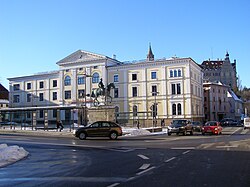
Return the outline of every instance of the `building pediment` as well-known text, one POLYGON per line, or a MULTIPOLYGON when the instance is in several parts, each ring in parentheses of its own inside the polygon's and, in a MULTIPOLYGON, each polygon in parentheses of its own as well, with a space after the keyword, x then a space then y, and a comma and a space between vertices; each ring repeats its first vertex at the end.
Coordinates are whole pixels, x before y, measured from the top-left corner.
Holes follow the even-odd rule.
POLYGON ((79 50, 73 53, 61 60, 56 63, 57 64, 60 66, 61 65, 76 63, 81 62, 90 61, 103 60, 108 58, 105 56, 93 53, 81 50, 79 50))

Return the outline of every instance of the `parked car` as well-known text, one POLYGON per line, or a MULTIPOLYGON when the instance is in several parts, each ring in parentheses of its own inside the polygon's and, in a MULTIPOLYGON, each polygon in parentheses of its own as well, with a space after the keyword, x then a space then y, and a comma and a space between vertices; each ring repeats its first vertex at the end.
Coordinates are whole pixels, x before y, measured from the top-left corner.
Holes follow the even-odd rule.
POLYGON ((241 126, 241 122, 233 119, 231 118, 225 118, 220 121, 220 122, 222 126, 241 126))
POLYGON ((196 132, 201 132, 202 130, 203 124, 199 121, 192 121, 191 124, 193 126, 193 130, 196 132))
POLYGON ((108 137, 111 139, 117 139, 118 136, 122 136, 122 129, 117 123, 109 121, 97 121, 87 126, 79 128, 74 132, 75 136, 82 140, 85 139, 87 138, 85 137, 108 137))
POLYGON ((215 121, 210 121, 206 122, 204 126, 202 128, 202 133, 203 135, 207 133, 212 134, 218 134, 216 135, 221 134, 222 134, 222 127, 221 127, 219 122, 215 121))
POLYGON ((244 129, 250 128, 250 118, 244 118, 244 129))
POLYGON ((186 120, 173 120, 172 124, 169 126, 168 127, 168 135, 170 135, 174 133, 178 135, 178 134, 182 133, 183 135, 187 135, 185 134, 190 133, 190 135, 193 135, 193 128, 190 121, 186 120))

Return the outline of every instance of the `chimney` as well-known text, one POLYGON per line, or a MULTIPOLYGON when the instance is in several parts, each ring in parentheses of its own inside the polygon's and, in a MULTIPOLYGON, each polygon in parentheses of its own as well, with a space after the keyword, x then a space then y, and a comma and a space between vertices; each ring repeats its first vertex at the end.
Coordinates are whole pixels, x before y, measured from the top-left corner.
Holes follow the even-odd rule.
POLYGON ((117 55, 113 54, 113 59, 117 60, 116 59, 116 56, 117 55))

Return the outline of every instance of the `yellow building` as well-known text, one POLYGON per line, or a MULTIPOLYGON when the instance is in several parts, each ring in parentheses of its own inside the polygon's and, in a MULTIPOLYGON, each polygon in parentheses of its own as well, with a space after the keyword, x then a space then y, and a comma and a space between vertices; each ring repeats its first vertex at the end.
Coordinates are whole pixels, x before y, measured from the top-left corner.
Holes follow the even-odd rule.
MULTIPOLYGON (((155 59, 150 46, 146 60, 129 62, 120 62, 114 57, 112 58, 81 50, 75 52, 58 62, 59 70, 51 72, 39 73, 34 75, 21 77, 9 78, 10 86, 10 108, 20 107, 45 106, 77 106, 86 103, 87 107, 93 107, 93 98, 90 97, 92 90, 98 88, 101 77, 105 87, 110 83, 114 82, 115 88, 110 92, 113 99, 112 103, 106 102, 102 99, 99 99, 101 104, 107 104, 115 107, 118 116, 117 120, 120 120, 126 123, 132 123, 132 120, 139 120, 145 125, 151 124, 152 120, 156 120, 165 119, 166 124, 176 118, 184 118, 194 120, 202 120, 204 114, 203 109, 203 88, 202 90, 203 75, 201 68, 192 58, 181 58, 175 57, 167 59, 155 59)), ((48 118, 53 118, 54 114, 50 113, 48 118)))

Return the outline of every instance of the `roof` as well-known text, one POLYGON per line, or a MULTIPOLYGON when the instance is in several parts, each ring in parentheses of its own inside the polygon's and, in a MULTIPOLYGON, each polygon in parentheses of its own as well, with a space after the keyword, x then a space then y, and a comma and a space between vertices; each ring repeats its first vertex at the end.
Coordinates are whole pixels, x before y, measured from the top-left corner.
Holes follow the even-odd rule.
POLYGON ((56 63, 56 64, 61 65, 66 64, 70 62, 78 62, 87 61, 100 60, 109 58, 109 57, 102 55, 101 55, 94 53, 82 50, 79 50, 75 52, 64 58, 56 63))
POLYGON ((0 86, 0 99, 4 99, 8 100, 9 96, 9 92, 1 83, 0 86))

